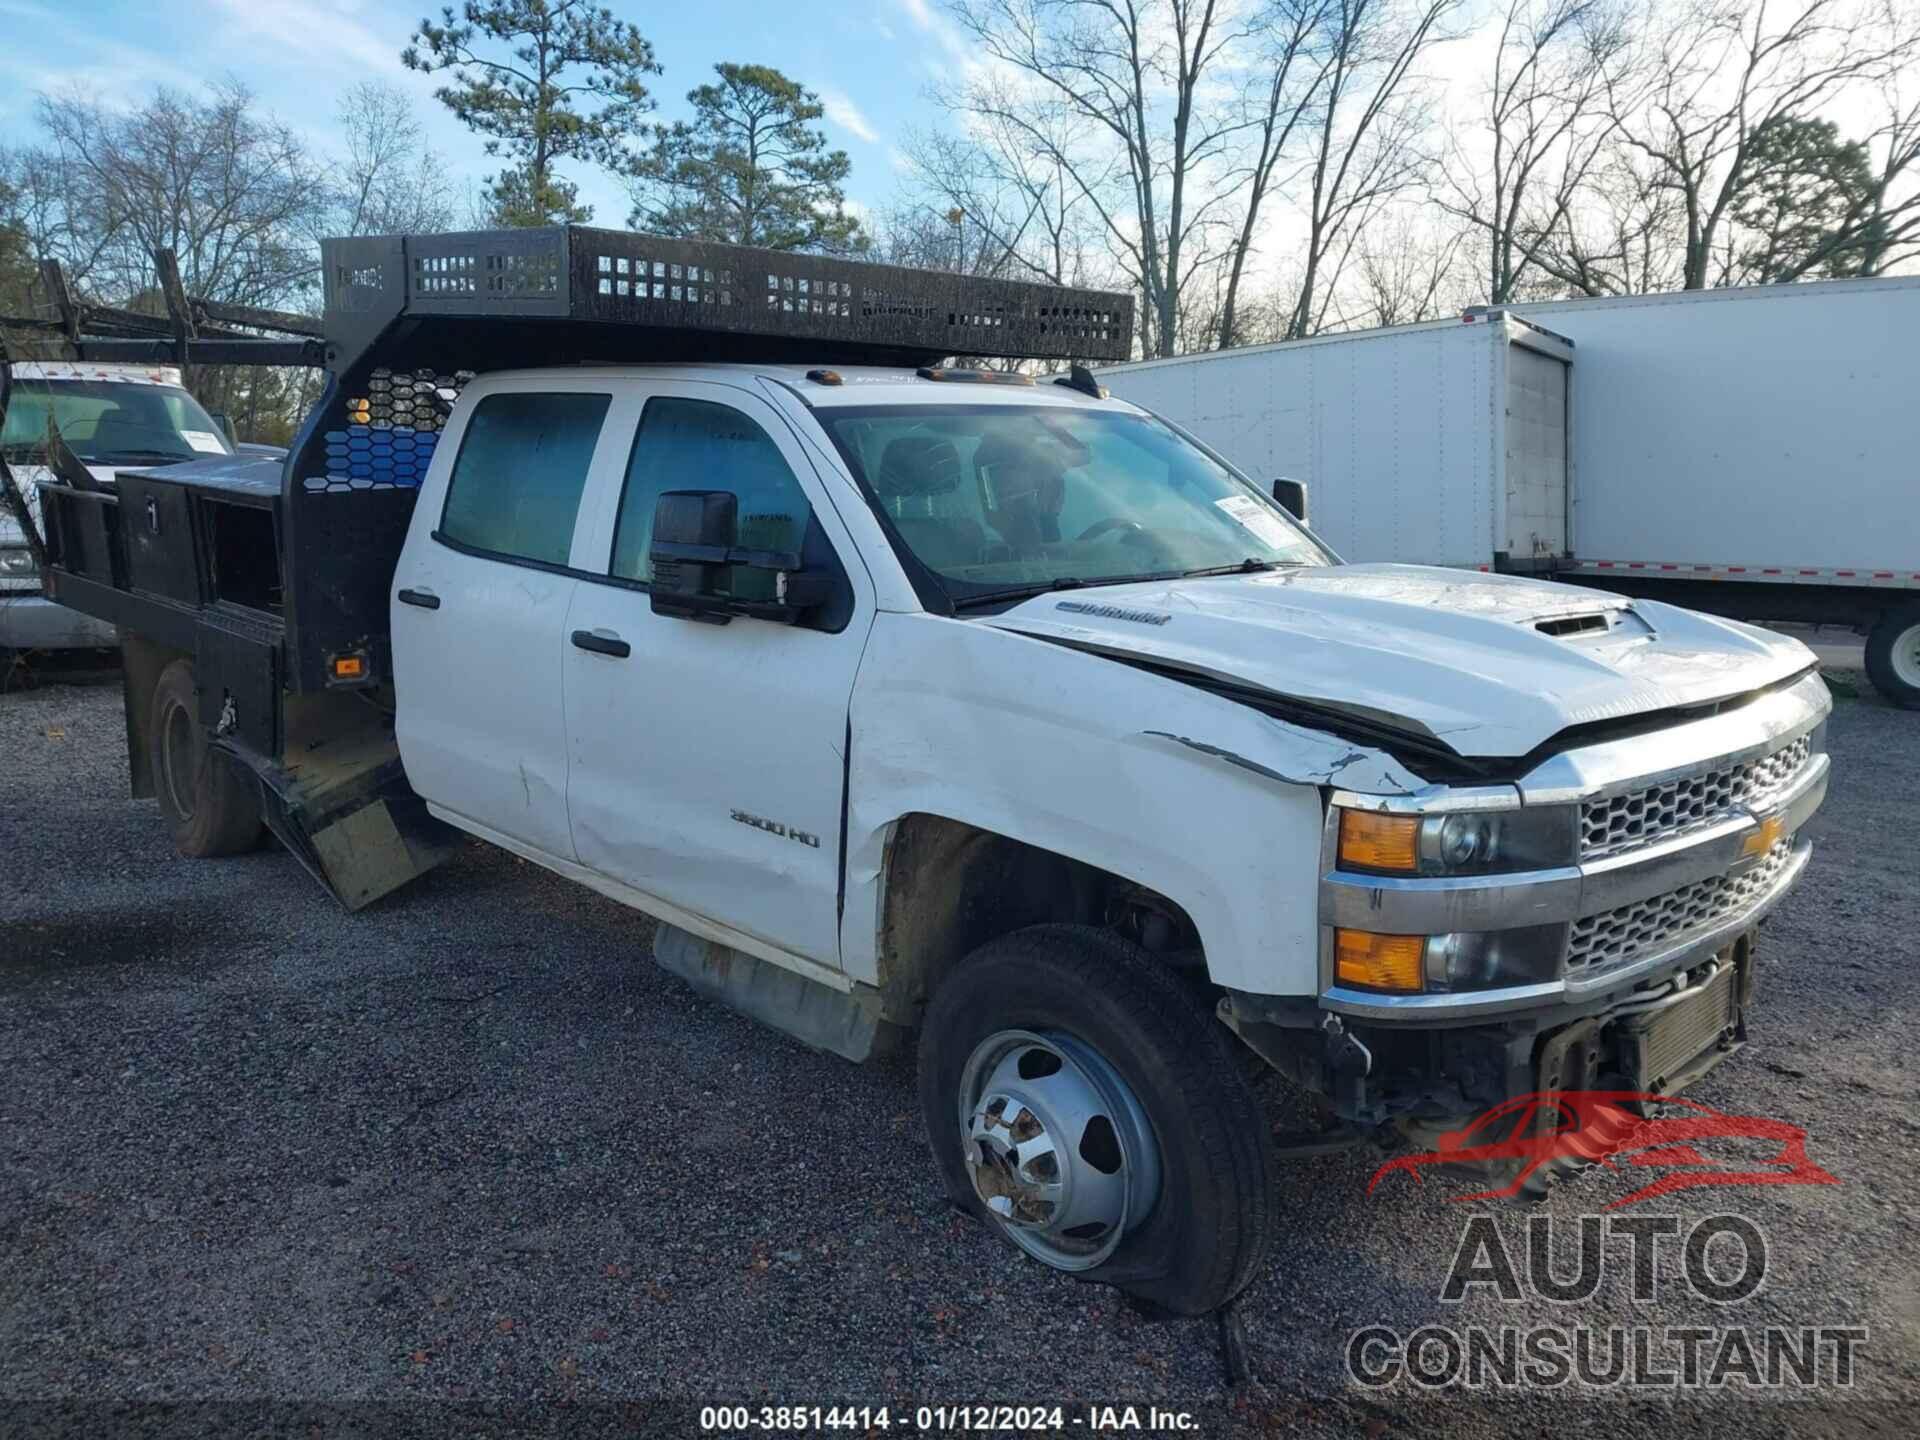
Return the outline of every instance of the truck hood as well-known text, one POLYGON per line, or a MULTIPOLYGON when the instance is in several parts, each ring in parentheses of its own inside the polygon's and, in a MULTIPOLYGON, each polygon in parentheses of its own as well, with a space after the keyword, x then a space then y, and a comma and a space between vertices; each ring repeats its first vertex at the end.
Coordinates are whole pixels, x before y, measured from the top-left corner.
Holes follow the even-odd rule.
POLYGON ((1770 686, 1813 665, 1812 652, 1791 638, 1668 605, 1523 578, 1406 565, 1360 564, 1095 587, 1036 596, 982 623, 1331 710, 1438 742, 1464 758, 1524 756, 1569 727, 1715 701, 1770 686))

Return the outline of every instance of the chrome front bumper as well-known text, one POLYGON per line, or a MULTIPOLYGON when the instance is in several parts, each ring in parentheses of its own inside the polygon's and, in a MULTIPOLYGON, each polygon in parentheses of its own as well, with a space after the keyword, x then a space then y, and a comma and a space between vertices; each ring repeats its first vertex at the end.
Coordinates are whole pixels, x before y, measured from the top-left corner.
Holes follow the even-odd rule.
MULTIPOLYGON (((1322 1009, 1371 1021, 1444 1024, 1513 1012, 1603 1002, 1651 980, 1693 967, 1730 943, 1780 903, 1804 871, 1812 847, 1798 832, 1825 799, 1830 767, 1827 755, 1814 751, 1784 785, 1758 800, 1634 846, 1553 869, 1453 878, 1394 878, 1341 872, 1337 865, 1331 818, 1320 892, 1322 1009), (1421 993, 1386 993, 1338 984, 1332 966, 1335 927, 1411 936, 1502 930, 1546 925, 1566 927, 1560 975, 1553 980, 1495 988, 1421 993), (1588 934, 1619 916, 1651 915, 1656 925, 1668 899, 1680 920, 1621 959, 1575 964, 1573 938, 1583 920, 1588 934)), ((1813 676, 1734 711, 1648 734, 1552 756, 1516 785, 1397 798, 1335 794, 1334 804, 1428 813, 1545 804, 1588 806, 1717 766, 1723 770, 1762 760, 1818 730, 1832 706, 1822 680, 1813 676)))

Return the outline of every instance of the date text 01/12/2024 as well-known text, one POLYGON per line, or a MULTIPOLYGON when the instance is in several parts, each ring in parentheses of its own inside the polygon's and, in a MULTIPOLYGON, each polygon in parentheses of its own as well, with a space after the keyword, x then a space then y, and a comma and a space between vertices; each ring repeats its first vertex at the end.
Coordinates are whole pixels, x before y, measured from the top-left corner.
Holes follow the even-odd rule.
POLYGON ((1191 1412, 1132 1405, 1091 1405, 1082 1411, 1058 1405, 964 1405, 874 1406, 705 1406, 699 1416, 702 1432, 722 1434, 761 1432, 807 1433, 840 1430, 863 1433, 898 1430, 917 1433, 1056 1433, 1070 1429, 1101 1432, 1185 1433, 1195 1430, 1197 1422, 1191 1412))

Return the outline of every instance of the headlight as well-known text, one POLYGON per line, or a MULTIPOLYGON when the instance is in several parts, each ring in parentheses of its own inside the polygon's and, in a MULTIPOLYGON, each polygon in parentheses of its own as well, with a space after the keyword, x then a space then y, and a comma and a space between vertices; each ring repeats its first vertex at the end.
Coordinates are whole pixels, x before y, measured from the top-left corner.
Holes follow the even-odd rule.
POLYGON ((1338 859, 1340 868, 1400 874, 1451 875, 1507 872, 1557 867, 1575 862, 1575 811, 1564 805, 1521 809, 1465 811, 1423 816, 1342 808, 1339 823, 1338 859))
POLYGON ((1397 993, 1445 993, 1542 982, 1558 978, 1566 926, 1556 924, 1491 931, 1423 936, 1386 934, 1342 928, 1335 931, 1335 966, 1338 983, 1397 993))
POLYGON ((0 575, 9 578, 33 578, 39 574, 31 552, 24 548, 0 549, 0 575))

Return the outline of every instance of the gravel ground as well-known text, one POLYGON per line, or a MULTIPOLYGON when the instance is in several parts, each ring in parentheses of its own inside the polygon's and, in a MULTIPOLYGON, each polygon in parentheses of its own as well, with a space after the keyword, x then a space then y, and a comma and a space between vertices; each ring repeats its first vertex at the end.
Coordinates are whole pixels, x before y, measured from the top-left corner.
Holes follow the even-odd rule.
MULTIPOLYGON (((1625 1190, 1621 1176, 1589 1171, 1530 1209, 1450 1204, 1457 1182, 1365 1184, 1380 1155, 1356 1151, 1289 1165, 1272 1267, 1240 1306, 1254 1379, 1230 1386, 1214 1321, 1151 1321, 1097 1288, 1044 1272, 951 1211, 936 1188, 905 1058, 854 1068, 740 1020, 651 966, 646 919, 478 843, 436 873, 357 917, 344 914, 278 849, 211 864, 174 858, 153 804, 128 800, 118 689, 64 685, 0 697, 0 1391, 0 1433, 105 1432, 104 1402, 310 1401, 298 1434, 429 1426, 453 1415, 460 1434, 499 1433, 564 1416, 570 1434, 598 1420, 631 1433, 692 1430, 691 1401, 892 1403, 999 1401, 1184 1407, 1200 1433, 1336 1435, 1913 1433, 1902 1408, 1920 1397, 1920 1233, 1913 1186, 1916 844, 1911 831, 1920 724, 1857 683, 1831 725, 1836 774, 1809 879, 1764 934, 1755 1042, 1692 1092, 1709 1105, 1798 1123, 1839 1186, 1693 1191, 1638 1208, 1683 1218, 1734 1210, 1765 1230, 1771 1268, 1760 1294, 1727 1308, 1688 1298, 1668 1262, 1658 1305, 1636 1307, 1621 1263, 1588 1305, 1441 1303, 1440 1289, 1469 1213, 1489 1213, 1520 1255, 1529 1215, 1551 1214, 1567 1233, 1625 1190), (1504 1324, 1863 1324, 1871 1330, 1851 1394, 1808 1404, 1731 1392, 1672 1410, 1570 1388, 1515 1397, 1351 1387, 1341 1357, 1356 1327, 1475 1320, 1504 1324)), ((122 1410, 144 1432, 261 1431, 259 1410, 122 1410)), ((1299 1123, 1276 1084, 1275 1123, 1299 1123)))

